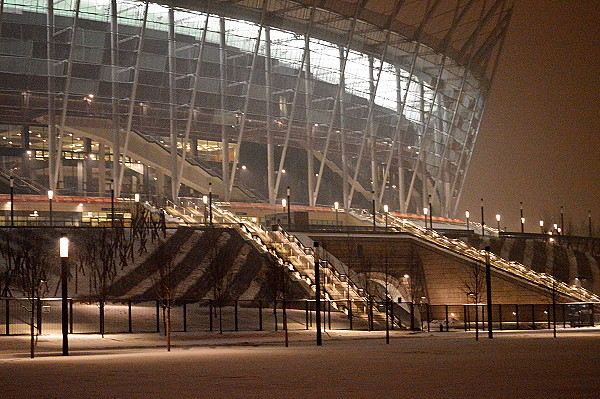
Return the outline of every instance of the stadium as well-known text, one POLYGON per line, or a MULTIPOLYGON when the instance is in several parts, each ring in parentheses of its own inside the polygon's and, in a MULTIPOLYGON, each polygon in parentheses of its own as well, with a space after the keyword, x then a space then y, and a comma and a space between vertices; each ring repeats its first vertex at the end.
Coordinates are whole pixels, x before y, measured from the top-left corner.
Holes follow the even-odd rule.
POLYGON ((295 203, 309 205, 341 203, 344 208, 369 207, 374 197, 378 208, 384 203, 401 212, 417 213, 430 202, 440 216, 455 215, 510 13, 508 2, 336 1, 174 1, 171 7, 156 2, 62 1, 3 1, 2 23, 1 112, 4 172, 53 190, 58 195, 107 195, 112 178, 117 196, 136 193, 171 199, 208 193, 209 181, 218 199, 276 203, 290 185, 295 203))
MULTIPOLYGON (((491 315, 491 291, 484 292, 479 271, 490 265, 495 298, 495 325, 535 328, 557 323, 594 325, 600 287, 599 254, 573 248, 567 237, 543 234, 505 238, 499 228, 456 219, 461 194, 512 11, 512 2, 505 0, 353 0, 320 1, 266 0, 230 1, 2 0, 0 6, 0 178, 2 218, 7 228, 0 231, 2 297, 11 297, 20 289, 31 300, 65 287, 83 304, 74 311, 84 320, 99 303, 101 329, 104 333, 104 308, 110 300, 121 314, 128 308, 130 333, 133 311, 152 315, 156 299, 156 330, 160 330, 159 304, 182 307, 184 327, 189 303, 205 308, 212 332, 215 306, 235 308, 235 330, 238 326, 238 300, 262 311, 264 301, 270 301, 278 327, 277 312, 296 299, 296 311, 306 311, 306 329, 320 297, 319 272, 324 276, 322 296, 341 323, 353 329, 353 317, 366 319, 369 330, 389 319, 399 327, 419 329, 435 320, 467 327, 483 319, 483 300, 488 297, 491 315), (47 270, 35 278, 36 287, 17 287, 19 271, 11 256, 31 257, 30 243, 42 254, 47 270), (75 266, 67 280, 60 281, 53 248, 61 232, 70 236, 75 266)), ((22 326, 12 319, 18 307, 6 300, 4 334, 22 326)))

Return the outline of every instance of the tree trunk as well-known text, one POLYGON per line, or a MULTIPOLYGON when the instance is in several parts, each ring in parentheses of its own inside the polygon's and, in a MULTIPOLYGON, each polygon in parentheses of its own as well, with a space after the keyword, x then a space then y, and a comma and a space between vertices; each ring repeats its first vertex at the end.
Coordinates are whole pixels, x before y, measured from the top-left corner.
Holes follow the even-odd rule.
POLYGON ((169 302, 167 305, 166 331, 167 337, 167 351, 171 351, 171 305, 169 302))
POLYGON ((34 359, 35 343, 34 339, 35 333, 35 324, 34 326, 35 318, 35 300, 32 300, 31 303, 30 325, 30 358, 34 359))
POLYGON ((289 345, 288 333, 287 318, 286 305, 286 301, 284 298, 283 303, 283 326, 285 334, 285 347, 288 347, 289 345))

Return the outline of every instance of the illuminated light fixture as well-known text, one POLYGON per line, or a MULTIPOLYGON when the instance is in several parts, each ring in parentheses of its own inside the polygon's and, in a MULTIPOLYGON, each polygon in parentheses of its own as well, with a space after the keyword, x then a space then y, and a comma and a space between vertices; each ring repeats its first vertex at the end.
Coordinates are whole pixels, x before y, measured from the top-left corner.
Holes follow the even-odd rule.
POLYGON ((134 201, 137 203, 141 202, 140 201, 140 195, 139 193, 135 193, 134 196, 134 201))
POLYGON ((83 203, 79 203, 78 205, 79 207, 83 207, 83 203))
POLYGON ((408 274, 404 274, 403 278, 404 277, 406 279, 408 279, 410 276, 408 274))
POLYGON ((540 227, 543 227, 544 226, 544 222, 545 221, 541 220, 539 222, 540 227))
POLYGON ((334 209, 337 210, 339 209, 339 202, 335 201, 337 202, 334 202, 334 209))
POLYGON ((523 216, 521 219, 521 223, 524 224, 525 223, 525 219, 523 216))
POLYGON ((423 208, 423 213, 424 215, 428 215, 429 211, 430 210, 426 207, 423 208))
POLYGON ((242 170, 246 170, 247 169, 246 165, 242 165, 241 168, 242 170))
POLYGON ((287 201, 286 199, 282 199, 281 203, 284 208, 287 206, 287 201))
POLYGON ((281 172, 283 173, 286 173, 286 170, 284 169, 283 168, 281 172))
POLYGON ((501 215, 500 214, 496 214, 496 219, 499 223, 501 219, 501 215))
POLYGON ((69 240, 68 238, 64 236, 60 238, 59 243, 59 247, 60 257, 63 258, 68 258, 69 254, 69 240))
POLYGON ((465 217, 468 219, 470 217, 470 213, 467 209, 467 211, 465 211, 465 217))
POLYGON ((208 202, 208 197, 207 195, 203 195, 202 200, 203 204, 205 204, 205 206, 208 202))
POLYGON ((388 213, 389 212, 389 208, 387 204, 386 203, 383 207, 385 213, 388 213))
POLYGON ((54 196, 54 194, 53 190, 48 190, 47 195, 49 200, 52 200, 54 196))
POLYGON ((553 227, 556 231, 558 229, 558 225, 556 224, 554 224, 553 227))

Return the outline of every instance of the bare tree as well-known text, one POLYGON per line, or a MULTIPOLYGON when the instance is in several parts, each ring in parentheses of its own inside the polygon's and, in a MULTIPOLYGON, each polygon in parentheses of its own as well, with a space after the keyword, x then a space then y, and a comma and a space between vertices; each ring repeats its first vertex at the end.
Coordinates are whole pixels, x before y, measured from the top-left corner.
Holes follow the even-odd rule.
POLYGON ((4 232, 0 245, 0 254, 5 261, 6 269, 5 275, 10 276, 9 280, 5 283, 5 292, 11 293, 7 285, 12 285, 21 292, 27 303, 25 307, 29 313, 30 339, 30 356, 34 359, 35 347, 40 326, 36 324, 36 315, 41 311, 41 300, 48 291, 47 282, 47 276, 51 265, 49 252, 43 248, 42 239, 27 239, 21 236, 11 238, 12 232, 4 232))
POLYGON ((167 340, 167 351, 171 351, 171 335, 172 329, 171 316, 171 312, 176 294, 176 289, 177 285, 173 277, 173 257, 162 252, 157 259, 157 274, 154 278, 154 288, 155 294, 162 307, 163 319, 165 335, 167 340))
POLYGON ((217 316, 217 309, 218 307, 219 325, 219 332, 223 334, 222 317, 222 307, 231 299, 228 287, 233 276, 230 275, 227 263, 229 259, 228 253, 222 250, 216 242, 209 254, 210 260, 205 273, 211 289, 213 302, 217 306, 214 308, 215 316, 217 316))
POLYGON ((266 284, 268 294, 272 299, 274 304, 273 308, 275 324, 275 330, 277 330, 278 321, 277 318, 277 302, 281 300, 282 306, 282 320, 285 337, 285 346, 289 347, 289 342, 287 316, 287 301, 292 299, 292 284, 289 272, 285 263, 280 263, 277 258, 273 257, 267 261, 266 284))
POLYGON ((475 305, 475 317, 476 337, 477 341, 479 338, 479 316, 478 305, 481 299, 482 292, 485 287, 485 273, 481 266, 476 262, 471 264, 464 281, 464 291, 468 299, 472 300, 475 305))

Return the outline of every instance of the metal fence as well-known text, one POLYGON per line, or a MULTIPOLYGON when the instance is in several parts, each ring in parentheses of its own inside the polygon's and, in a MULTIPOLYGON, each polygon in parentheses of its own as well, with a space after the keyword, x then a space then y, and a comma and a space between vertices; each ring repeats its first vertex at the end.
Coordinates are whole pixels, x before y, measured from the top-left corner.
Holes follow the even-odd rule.
MULTIPOLYGON (((277 301, 243 300, 229 301, 204 300, 177 301, 171 308, 171 330, 180 332, 241 331, 275 331, 283 329, 283 314, 285 305, 288 330, 303 330, 315 328, 315 300, 277 301)), ((556 305, 556 317, 554 317, 552 304, 495 304, 492 309, 492 329, 497 330, 518 330, 551 329, 556 321, 557 328, 593 326, 600 323, 600 304, 588 303, 564 303, 556 305)), ((430 331, 473 330, 477 327, 487 329, 487 307, 483 305, 462 305, 394 304, 388 303, 389 329, 401 328, 430 331)), ((137 300, 111 301, 104 304, 104 333, 141 333, 164 332, 166 309, 160 301, 137 300)), ((386 329, 385 304, 373 301, 369 302, 322 300, 322 328, 326 330, 382 330, 386 329)), ((29 335, 30 303, 28 299, 5 298, 0 300, 0 335, 29 335)), ((100 306, 98 301, 69 299, 69 331, 75 334, 100 334, 100 306)), ((61 334, 61 300, 56 298, 41 299, 34 318, 37 332, 44 335, 61 334)))

